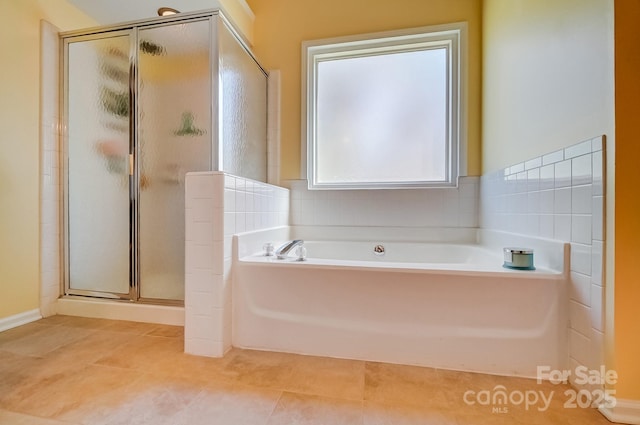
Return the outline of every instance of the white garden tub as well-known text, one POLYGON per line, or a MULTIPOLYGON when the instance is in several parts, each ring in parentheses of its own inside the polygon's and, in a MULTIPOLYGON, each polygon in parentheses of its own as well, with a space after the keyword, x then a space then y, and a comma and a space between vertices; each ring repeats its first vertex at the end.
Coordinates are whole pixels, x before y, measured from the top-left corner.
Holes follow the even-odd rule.
MULTIPOLYGON (((503 268, 500 253, 476 245, 379 242, 306 241, 308 261, 298 262, 292 257, 282 261, 256 253, 235 258, 233 298, 233 345, 238 347, 417 365, 460 370, 533 377, 539 364, 561 369, 566 358, 566 316, 563 308, 565 272, 540 268, 535 271, 516 271, 503 268), (374 246, 384 244, 385 256, 375 255, 374 246)), ((243 253, 241 236, 237 243, 243 253)))

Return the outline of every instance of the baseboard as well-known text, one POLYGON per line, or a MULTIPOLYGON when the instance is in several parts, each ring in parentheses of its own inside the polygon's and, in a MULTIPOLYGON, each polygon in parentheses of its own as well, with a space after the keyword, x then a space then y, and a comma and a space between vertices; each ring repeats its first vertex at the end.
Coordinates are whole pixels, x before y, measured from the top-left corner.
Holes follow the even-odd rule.
POLYGON ((32 310, 21 313, 4 318, 0 319, 0 332, 20 326, 28 323, 33 322, 42 318, 39 309, 32 310))
POLYGON ((632 400, 616 399, 616 403, 614 407, 610 408, 611 407, 600 406, 599 411, 610 421, 616 423, 634 425, 640 425, 640 401, 636 400, 632 400))

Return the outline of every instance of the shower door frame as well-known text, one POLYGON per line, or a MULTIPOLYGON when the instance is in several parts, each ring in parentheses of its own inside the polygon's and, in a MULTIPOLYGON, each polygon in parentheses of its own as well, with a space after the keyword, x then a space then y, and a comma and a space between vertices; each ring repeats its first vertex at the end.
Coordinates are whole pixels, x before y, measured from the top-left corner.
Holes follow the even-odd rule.
POLYGON ((217 100, 219 87, 214 78, 218 73, 218 56, 217 45, 214 41, 218 23, 213 20, 218 16, 255 60, 238 32, 218 9, 204 12, 187 13, 114 25, 60 33, 61 46, 60 55, 60 104, 62 133, 60 142, 61 179, 61 226, 62 231, 61 266, 63 287, 62 292, 63 296, 79 296, 131 302, 165 305, 183 306, 185 301, 159 298, 141 298, 140 275, 140 216, 139 212, 140 190, 140 147, 138 137, 138 122, 139 114, 138 97, 139 89, 138 66, 138 33, 140 29, 153 28, 192 22, 209 21, 209 49, 210 105, 211 141, 210 170, 219 169, 220 147, 215 145, 213 138, 219 135, 218 111, 219 107, 217 100), (70 273, 69 218, 68 122, 69 118, 67 101, 69 93, 68 80, 68 47, 71 42, 87 41, 125 35, 127 32, 130 38, 129 64, 129 156, 127 161, 129 173, 129 291, 125 293, 71 288, 70 273))

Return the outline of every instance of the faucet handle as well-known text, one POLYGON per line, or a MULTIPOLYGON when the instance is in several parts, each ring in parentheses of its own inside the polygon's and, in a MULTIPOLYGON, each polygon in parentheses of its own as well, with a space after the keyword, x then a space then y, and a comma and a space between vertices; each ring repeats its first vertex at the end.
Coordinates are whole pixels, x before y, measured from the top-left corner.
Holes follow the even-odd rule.
POLYGON ((307 250, 304 244, 300 244, 296 249, 295 253, 297 256, 297 260, 295 261, 306 261, 307 254, 307 250))

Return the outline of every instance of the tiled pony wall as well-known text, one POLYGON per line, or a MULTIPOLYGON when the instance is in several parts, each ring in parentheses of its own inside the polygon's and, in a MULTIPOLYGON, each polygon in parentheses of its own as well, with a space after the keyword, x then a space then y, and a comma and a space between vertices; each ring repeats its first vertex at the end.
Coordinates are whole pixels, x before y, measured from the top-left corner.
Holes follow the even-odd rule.
POLYGON ((603 179, 605 162, 605 139, 603 135, 542 156, 482 176, 480 193, 481 221, 482 228, 566 241, 571 243, 571 269, 569 286, 569 367, 573 370, 580 365, 596 370, 604 363, 603 342, 604 320, 603 296, 604 292, 603 268, 605 235, 604 230, 605 183, 603 179))
POLYGON ((185 220, 185 351, 191 354, 220 357, 231 347, 231 292, 232 236, 237 233, 287 225, 289 218, 289 190, 263 183, 219 172, 188 173, 186 177, 185 220))

